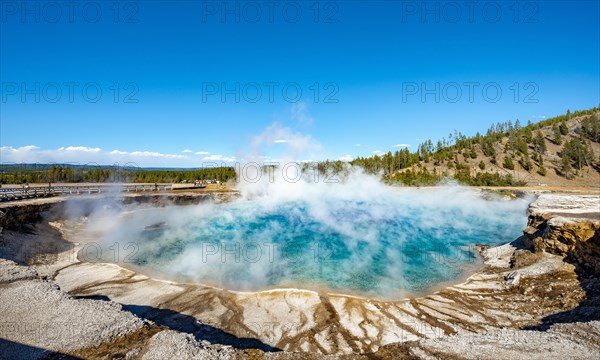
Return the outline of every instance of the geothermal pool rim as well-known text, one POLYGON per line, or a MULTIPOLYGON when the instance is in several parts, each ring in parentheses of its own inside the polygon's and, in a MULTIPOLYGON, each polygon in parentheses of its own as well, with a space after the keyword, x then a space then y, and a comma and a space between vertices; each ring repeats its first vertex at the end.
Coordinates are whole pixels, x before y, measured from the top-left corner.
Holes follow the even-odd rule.
MULTIPOLYGON (((587 289, 598 286, 579 276, 576 263, 565 262, 554 240, 575 232, 580 235, 578 256, 585 256, 576 261, 598 265, 598 256, 593 251, 594 241, 598 241, 599 216, 567 209, 569 204, 576 209, 598 209, 598 196, 559 196, 565 206, 549 210, 547 205, 558 202, 543 193, 531 207, 529 236, 525 236, 524 243, 533 242, 538 250, 546 246, 546 251, 530 251, 521 243, 508 244, 484 251, 485 267, 464 281, 424 297, 393 301, 381 301, 331 294, 317 294, 305 291, 283 290, 255 293, 240 293, 211 289, 197 285, 158 281, 110 264, 77 263, 73 264, 40 264, 34 267, 39 274, 54 280, 27 280, 36 282, 51 281, 73 296, 84 297, 106 296, 144 319, 170 325, 174 319, 190 319, 241 338, 252 338, 270 346, 289 351, 307 351, 320 354, 351 354, 374 352, 393 343, 415 340, 424 345, 423 338, 444 338, 448 335, 469 336, 506 328, 519 328, 546 323, 554 314, 577 309, 585 298, 587 289), (538 232, 547 227, 551 230, 537 244, 538 232), (270 327, 255 327, 266 322, 276 324, 270 327), (551 294, 539 290, 553 288, 551 294), (563 214, 556 217, 552 212, 563 214)), ((4 243, 13 243, 18 235, 13 228, 20 223, 9 221, 19 217, 31 223, 39 223, 39 210, 49 210, 51 206, 39 204, 12 207, 2 219, 6 227, 4 243)), ((212 343, 226 341, 225 333, 215 333, 212 343)), ((203 333, 205 328, 191 327, 193 335, 203 333)), ((10 302, 0 302, 4 306, 19 306, 10 302)), ((570 318, 582 320, 573 313, 570 318)))

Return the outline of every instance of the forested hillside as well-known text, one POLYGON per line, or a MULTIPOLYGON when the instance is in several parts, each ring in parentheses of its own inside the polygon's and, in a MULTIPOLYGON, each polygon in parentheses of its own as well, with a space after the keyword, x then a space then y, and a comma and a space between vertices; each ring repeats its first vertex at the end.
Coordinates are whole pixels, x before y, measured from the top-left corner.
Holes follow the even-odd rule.
POLYGON ((421 144, 416 151, 411 152, 407 149, 353 160, 351 164, 363 167, 367 172, 374 173, 383 172, 385 181, 410 185, 433 185, 446 178, 452 178, 469 185, 506 186, 544 184, 554 185, 595 186, 600 185, 600 113, 598 107, 590 110, 572 112, 536 123, 521 124, 519 120, 492 125, 484 135, 478 133, 474 136, 469 137, 457 131, 434 143, 430 139, 421 144))

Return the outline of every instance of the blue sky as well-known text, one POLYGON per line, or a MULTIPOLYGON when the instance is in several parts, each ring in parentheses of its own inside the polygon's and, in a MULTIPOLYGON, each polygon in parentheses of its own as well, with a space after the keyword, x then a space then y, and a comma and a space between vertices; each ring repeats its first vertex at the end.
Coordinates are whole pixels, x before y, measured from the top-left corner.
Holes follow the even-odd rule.
POLYGON ((132 162, 141 166, 200 166, 207 162, 293 159, 298 160, 349 159, 408 146, 413 150, 422 140, 443 138, 455 129, 467 134, 485 131, 491 123, 515 119, 535 121, 570 110, 590 108, 600 104, 600 10, 598 1, 488 2, 417 2, 407 1, 281 2, 272 7, 270 2, 154 1, 135 2, 85 1, 69 7, 62 2, 19 2, 1 0, 0 28, 0 147, 1 162, 95 162, 105 164, 132 162))

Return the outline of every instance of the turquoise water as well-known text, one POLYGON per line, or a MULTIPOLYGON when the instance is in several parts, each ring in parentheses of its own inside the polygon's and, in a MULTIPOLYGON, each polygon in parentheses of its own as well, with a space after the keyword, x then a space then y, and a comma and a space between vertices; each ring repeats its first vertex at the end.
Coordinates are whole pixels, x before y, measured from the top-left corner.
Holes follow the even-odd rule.
POLYGON ((486 200, 471 191, 460 190, 418 194, 394 193, 370 199, 320 196, 307 201, 297 198, 277 200, 240 200, 232 203, 138 210, 122 218, 111 232, 110 241, 118 240, 122 245, 134 239, 137 248, 126 261, 171 278, 189 280, 235 290, 258 290, 282 287, 294 287, 371 295, 383 295, 422 292, 441 283, 457 279, 465 269, 476 263, 474 244, 497 245, 511 241, 520 236, 526 223, 527 200, 486 200))

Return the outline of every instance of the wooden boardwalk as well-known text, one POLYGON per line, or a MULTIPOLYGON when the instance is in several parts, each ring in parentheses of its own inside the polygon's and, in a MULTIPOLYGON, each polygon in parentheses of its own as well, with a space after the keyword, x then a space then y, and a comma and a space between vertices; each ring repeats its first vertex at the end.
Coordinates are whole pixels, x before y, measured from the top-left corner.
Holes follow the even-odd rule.
POLYGON ((112 193, 147 192, 169 191, 172 187, 171 184, 166 185, 162 184, 157 185, 151 184, 137 184, 133 185, 63 185, 41 186, 33 186, 28 188, 22 187, 14 187, 0 188, 0 202, 15 201, 27 199, 39 198, 57 196, 72 196, 90 194, 112 193))

